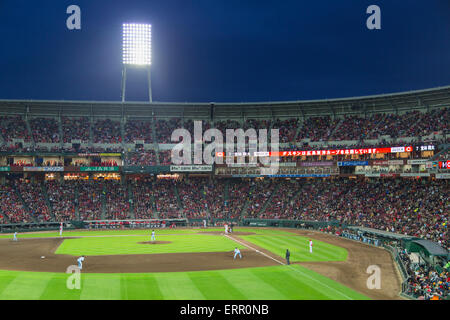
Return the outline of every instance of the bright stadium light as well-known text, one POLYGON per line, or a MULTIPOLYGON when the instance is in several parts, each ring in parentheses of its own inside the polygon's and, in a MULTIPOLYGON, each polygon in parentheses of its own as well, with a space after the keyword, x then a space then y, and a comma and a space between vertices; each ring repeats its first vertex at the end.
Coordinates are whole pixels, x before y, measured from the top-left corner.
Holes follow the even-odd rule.
POLYGON ((146 66, 151 65, 151 25, 147 24, 123 24, 123 64, 128 65, 133 65, 146 66))
POLYGON ((123 56, 122 91, 122 102, 125 102, 126 80, 126 71, 128 67, 146 67, 148 74, 148 79, 149 101, 152 102, 151 79, 150 69, 151 65, 151 25, 149 24, 123 23, 123 43, 122 41, 123 56))

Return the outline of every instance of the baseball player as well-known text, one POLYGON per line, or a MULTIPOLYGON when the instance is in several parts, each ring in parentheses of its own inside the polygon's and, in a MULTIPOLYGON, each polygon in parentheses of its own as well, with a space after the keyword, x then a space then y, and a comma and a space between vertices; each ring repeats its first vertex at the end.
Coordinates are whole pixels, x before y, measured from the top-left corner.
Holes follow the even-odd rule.
POLYGON ((309 249, 310 253, 313 253, 313 243, 311 239, 309 241, 309 249))
POLYGON ((236 247, 234 251, 234 259, 236 259, 236 257, 238 254, 241 260, 242 258, 242 256, 240 250, 236 247))
POLYGON ((228 224, 225 224, 224 226, 225 230, 225 234, 228 234, 228 224))
POLYGON ((17 236, 17 232, 15 232, 13 236, 13 241, 18 241, 17 236))
POLYGON ((59 236, 62 236, 63 232, 63 224, 61 221, 59 232, 59 236))
POLYGON ((82 265, 85 259, 84 255, 83 257, 82 255, 81 257, 77 259, 78 266, 81 271, 82 269, 82 265))
POLYGON ((287 265, 290 265, 290 252, 287 248, 286 250, 286 257, 287 265))
POLYGON ((153 230, 152 229, 151 237, 151 241, 156 241, 155 231, 153 230))

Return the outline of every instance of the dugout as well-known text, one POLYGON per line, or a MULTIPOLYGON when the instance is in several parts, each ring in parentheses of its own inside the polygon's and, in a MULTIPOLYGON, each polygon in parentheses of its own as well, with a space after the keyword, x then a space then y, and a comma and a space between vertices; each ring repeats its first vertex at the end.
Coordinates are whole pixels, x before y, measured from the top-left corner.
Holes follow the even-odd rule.
POLYGON ((426 260, 430 264, 435 267, 437 266, 441 266, 442 262, 449 258, 449 252, 438 244, 434 242, 427 240, 419 239, 415 239, 406 242, 405 247, 409 252, 413 252, 418 254, 426 260))
POLYGON ((319 221, 297 220, 271 219, 251 219, 245 218, 247 219, 242 219, 241 224, 242 226, 255 227, 271 227, 294 228, 313 229, 317 229, 324 228, 330 226, 338 226, 340 222, 336 221, 319 221))
POLYGON ((347 229, 352 230, 363 236, 377 239, 383 244, 394 245, 398 246, 405 247, 408 242, 419 238, 401 234, 370 228, 354 226, 346 226, 347 229))

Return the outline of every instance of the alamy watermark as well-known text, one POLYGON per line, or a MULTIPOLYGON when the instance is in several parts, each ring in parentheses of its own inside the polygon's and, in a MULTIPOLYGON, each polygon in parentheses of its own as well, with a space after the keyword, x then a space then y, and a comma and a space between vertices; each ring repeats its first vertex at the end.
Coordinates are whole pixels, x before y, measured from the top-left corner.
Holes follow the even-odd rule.
POLYGON ((381 270, 379 266, 375 265, 371 265, 367 267, 366 273, 371 274, 368 278, 366 282, 367 288, 371 290, 376 289, 381 289, 381 270))
POLYGON ((264 166, 260 169, 274 175, 278 172, 279 164, 279 129, 270 129, 270 144, 268 137, 268 129, 259 129, 258 132, 252 128, 246 130, 242 129, 226 129, 225 140, 222 132, 215 128, 206 130, 203 134, 202 121, 194 121, 194 139, 193 144, 191 133, 186 129, 180 128, 173 131, 171 137, 171 142, 180 142, 171 149, 171 160, 174 165, 178 165, 205 164, 209 165, 218 164, 223 164, 225 159, 226 164, 243 163, 248 159, 248 163, 255 164, 259 162, 264 166), (193 164, 192 161, 192 152, 193 154, 193 164))
POLYGON ((66 19, 66 27, 70 30, 80 30, 81 28, 81 10, 79 6, 77 5, 71 5, 67 7, 66 12, 66 13, 71 15, 66 19))
POLYGON ((74 265, 70 265, 66 270, 66 274, 71 274, 66 281, 66 285, 67 289, 72 290, 77 289, 77 290, 81 289, 81 270, 78 266, 74 265))

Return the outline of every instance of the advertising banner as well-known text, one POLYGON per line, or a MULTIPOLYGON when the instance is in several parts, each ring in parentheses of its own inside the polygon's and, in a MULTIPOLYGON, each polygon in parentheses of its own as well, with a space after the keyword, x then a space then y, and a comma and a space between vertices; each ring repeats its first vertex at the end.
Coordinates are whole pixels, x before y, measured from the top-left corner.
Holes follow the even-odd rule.
POLYGON ((119 171, 119 167, 115 166, 113 167, 80 167, 80 171, 89 172, 115 172, 119 171))
POLYGON ((415 165, 419 165, 426 164, 426 162, 429 160, 423 159, 413 159, 411 160, 407 160, 407 164, 415 165))
POLYGON ((332 161, 320 161, 316 162, 302 162, 301 161, 300 166, 305 167, 313 167, 330 166, 334 166, 334 162, 332 161))
POLYGON ((171 165, 170 167, 170 171, 173 172, 210 172, 214 169, 212 169, 212 165, 178 165, 180 166, 175 165, 171 165))
POLYGON ((340 161, 342 162, 338 162, 338 166, 365 166, 369 165, 369 162, 367 161, 340 161))
POLYGON ((439 168, 442 169, 450 169, 450 160, 446 161, 439 161, 439 168))
POLYGON ((64 171, 64 167, 23 167, 23 171, 32 172, 62 172, 64 171))

